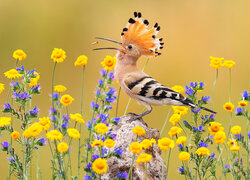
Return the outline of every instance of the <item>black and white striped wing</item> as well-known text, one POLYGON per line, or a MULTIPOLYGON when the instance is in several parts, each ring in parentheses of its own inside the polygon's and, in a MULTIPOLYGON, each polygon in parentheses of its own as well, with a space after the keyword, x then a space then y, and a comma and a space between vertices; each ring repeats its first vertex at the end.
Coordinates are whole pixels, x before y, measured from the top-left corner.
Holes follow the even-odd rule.
POLYGON ((149 104, 154 105, 184 105, 195 106, 192 101, 181 94, 159 83, 154 79, 152 77, 146 76, 128 84, 127 86, 130 90, 132 94, 137 96, 137 98, 149 104))

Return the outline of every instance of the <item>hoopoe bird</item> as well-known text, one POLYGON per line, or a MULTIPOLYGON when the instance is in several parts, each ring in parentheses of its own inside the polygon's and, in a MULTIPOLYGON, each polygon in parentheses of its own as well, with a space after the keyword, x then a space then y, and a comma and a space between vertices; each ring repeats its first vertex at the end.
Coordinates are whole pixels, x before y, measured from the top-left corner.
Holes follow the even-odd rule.
MULTIPOLYGON (((129 18, 127 26, 123 30, 121 34, 122 42, 115 41, 110 39, 97 37, 96 39, 107 40, 119 44, 122 48, 109 47, 105 48, 97 48, 93 50, 97 50, 110 49, 117 50, 116 59, 117 57, 117 63, 115 69, 115 77, 120 84, 122 90, 130 97, 135 100, 140 104, 146 105, 147 111, 134 117, 136 118, 134 119, 142 117, 148 114, 152 111, 152 106, 166 105, 185 106, 189 106, 193 108, 197 106, 190 99, 179 93, 157 82, 157 81, 137 67, 137 62, 139 58, 143 55, 148 56, 158 56, 162 54, 158 51, 163 48, 164 43, 162 42, 162 38, 158 38, 156 37, 161 27, 156 22, 153 28, 148 28, 149 23, 148 20, 143 20, 140 12, 134 12, 134 18, 129 18)), ((215 112, 204 107, 200 108, 212 113, 216 113, 215 112)))

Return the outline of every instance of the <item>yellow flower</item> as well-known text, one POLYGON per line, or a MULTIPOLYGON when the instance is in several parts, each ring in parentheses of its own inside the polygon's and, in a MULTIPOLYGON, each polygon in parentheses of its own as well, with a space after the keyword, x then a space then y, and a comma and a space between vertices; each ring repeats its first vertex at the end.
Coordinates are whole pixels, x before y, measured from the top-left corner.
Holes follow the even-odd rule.
POLYGON ((11 121, 11 118, 9 117, 0 117, 0 127, 2 127, 10 125, 11 121))
POLYGON ((65 106, 69 106, 72 102, 72 101, 75 99, 70 96, 71 95, 66 94, 62 96, 60 100, 60 103, 65 106))
POLYGON ((239 126, 233 126, 231 129, 231 133, 235 135, 242 133, 241 132, 241 127, 239 126))
POLYGON ((175 145, 174 141, 168 138, 164 137, 164 138, 158 140, 158 146, 160 149, 161 150, 168 150, 169 146, 172 150, 175 146, 175 145))
POLYGON ((210 122, 210 127, 208 127, 209 131, 210 131, 210 135, 212 135, 218 132, 219 131, 224 131, 224 129, 225 128, 221 127, 221 124, 217 122, 210 122))
POLYGON ((176 140, 176 144, 183 144, 187 141, 187 137, 185 136, 181 136, 177 138, 179 139, 176 140))
POLYGON ((172 89, 177 92, 183 94, 184 92, 184 88, 183 87, 179 85, 176 85, 171 88, 172 89))
POLYGON ((102 140, 95 140, 91 142, 91 147, 95 147, 96 146, 100 147, 104 145, 102 144, 104 144, 102 140))
POLYGON ((189 109, 184 106, 172 106, 173 109, 175 114, 180 114, 182 116, 186 114, 187 114, 188 110, 189 109))
POLYGON ((9 79, 13 79, 22 77, 21 73, 20 75, 19 73, 16 69, 12 69, 4 73, 7 78, 9 79))
POLYGON ((29 87, 37 86, 38 83, 36 78, 31 78, 30 80, 29 87))
POLYGON ((218 131, 215 135, 214 137, 216 145, 217 144, 223 144, 224 143, 226 139, 226 135, 224 131, 218 131))
POLYGON ((135 135, 140 136, 144 135, 146 133, 144 129, 142 127, 138 126, 136 128, 135 126, 132 130, 135 135))
POLYGON ((43 130, 48 130, 50 128, 51 124, 49 117, 42 117, 44 118, 39 118, 39 122, 38 122, 41 126, 42 124, 43 130))
POLYGON ((37 136, 41 133, 43 129, 42 125, 41 125, 38 123, 34 123, 23 132, 23 136, 27 137, 27 138, 29 137, 33 137, 37 136))
POLYGON ((92 167, 93 171, 98 174, 102 174, 107 172, 108 167, 106 159, 99 158, 97 159, 93 162, 92 167))
POLYGON ((107 139, 104 141, 104 145, 109 148, 110 148, 114 147, 115 143, 116 142, 112 139, 107 139))
POLYGON ((197 149, 196 154, 199 155, 205 156, 208 155, 209 157, 210 153, 209 150, 205 147, 201 147, 197 149))
POLYGON ((54 86, 54 91, 60 93, 64 92, 68 89, 64 86, 62 85, 58 85, 54 86))
POLYGON ((109 129, 108 128, 106 124, 102 123, 98 123, 94 128, 97 133, 102 134, 106 134, 104 133, 108 132, 109 129))
POLYGON ((228 111, 232 112, 233 108, 234 110, 234 105, 230 102, 228 102, 223 105, 223 106, 226 111, 228 111))
POLYGON ((152 157, 152 155, 145 153, 143 153, 139 155, 136 161, 139 165, 142 163, 146 163, 151 161, 152 157))
POLYGON ((155 145, 156 143, 155 139, 152 138, 151 140, 147 139, 145 139, 140 143, 142 146, 142 148, 147 149, 153 146, 153 142, 155 145))
POLYGON ((102 67, 103 66, 105 70, 112 70, 112 68, 114 68, 116 64, 116 59, 114 55, 114 57, 108 56, 107 55, 101 63, 102 67))
POLYGON ((35 75, 36 75, 35 79, 38 81, 40 78, 40 77, 39 73, 35 71, 34 74, 35 75))
POLYGON ((231 146, 230 149, 232 151, 239 151, 240 150, 240 146, 236 145, 235 146, 231 146))
POLYGON ((46 133, 46 137, 51 140, 55 141, 59 140, 59 141, 63 139, 63 134, 61 133, 57 130, 54 130, 50 131, 46 133))
POLYGON ((86 65, 88 61, 88 57, 84 55, 82 55, 78 57, 74 64, 74 66, 79 66, 77 67, 85 66, 86 65))
POLYGON ((129 146, 129 151, 131 151, 135 154, 138 154, 142 152, 142 145, 140 143, 136 142, 132 142, 129 146))
POLYGON ((77 121, 75 122, 84 123, 85 122, 82 117, 82 115, 78 113, 74 113, 76 114, 70 114, 70 119, 77 121))
POLYGON ((224 60, 223 56, 222 58, 214 57, 210 56, 211 61, 210 62, 210 66, 213 68, 218 69, 222 66, 223 66, 222 60, 224 60))
POLYGON ((176 126, 175 126, 171 127, 171 128, 168 133, 168 135, 172 137, 172 136, 179 135, 182 131, 182 129, 176 126))
POLYGON ((170 117, 169 122, 173 124, 171 125, 176 125, 180 120, 181 119, 181 115, 179 114, 174 114, 170 117))
POLYGON ((56 48, 55 47, 51 55, 51 59, 53 59, 53 61, 59 63, 63 62, 66 58, 66 54, 65 56, 66 52, 64 50, 56 48))
POLYGON ((16 140, 19 139, 20 135, 21 134, 17 131, 13 131, 11 134, 12 139, 16 140))
POLYGON ((69 148, 68 144, 64 142, 60 142, 59 144, 58 142, 57 148, 58 152, 66 152, 69 148))
MULTIPOLYGON (((247 105, 247 101, 239 101, 238 103, 240 107, 246 107, 247 105)), ((1 92, 1 91, 0 90, 0 92, 1 92)))
POLYGON ((0 83, 0 95, 2 93, 5 88, 4 86, 6 86, 4 84, 0 83))
POLYGON ((227 143, 228 146, 237 146, 237 144, 236 140, 229 139, 229 141, 227 143))
POLYGON ((231 68, 235 66, 237 64, 232 60, 225 60, 223 64, 224 67, 231 68))
POLYGON ((80 134, 78 130, 74 128, 68 128, 67 131, 68 135, 73 138, 75 139, 79 139, 80 138, 80 134))
POLYGON ((179 159, 183 161, 188 161, 190 157, 190 154, 187 152, 182 151, 182 152, 179 153, 179 159))
POLYGON ((14 58, 19 61, 26 59, 27 55, 26 54, 23 50, 19 49, 18 49, 16 50, 15 50, 13 54, 13 58, 14 58))

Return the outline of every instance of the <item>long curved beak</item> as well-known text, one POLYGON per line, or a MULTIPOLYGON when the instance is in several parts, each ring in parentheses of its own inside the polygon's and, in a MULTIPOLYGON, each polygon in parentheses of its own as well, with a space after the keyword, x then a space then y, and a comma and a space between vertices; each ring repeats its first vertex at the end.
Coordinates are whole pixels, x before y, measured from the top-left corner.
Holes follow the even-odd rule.
POLYGON ((119 44, 120 45, 124 48, 123 49, 121 48, 110 47, 98 48, 92 49, 95 50, 103 50, 107 49, 112 50, 124 51, 125 49, 125 47, 121 44, 123 43, 113 40, 107 38, 95 37, 95 39, 105 40, 108 41, 119 44))

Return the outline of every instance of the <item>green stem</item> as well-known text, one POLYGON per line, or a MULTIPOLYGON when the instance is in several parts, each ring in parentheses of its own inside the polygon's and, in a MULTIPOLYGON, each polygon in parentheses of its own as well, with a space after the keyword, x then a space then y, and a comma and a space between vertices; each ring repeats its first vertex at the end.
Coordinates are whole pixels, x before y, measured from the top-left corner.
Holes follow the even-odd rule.
POLYGON ((178 124, 183 130, 186 136, 187 136, 187 133, 180 123, 178 121, 178 124))
POLYGON ((232 126, 232 112, 230 112, 230 121, 228 134, 226 139, 226 143, 227 142, 230 135, 230 133, 232 126))
MULTIPOLYGON (((80 112, 80 113, 83 117, 83 98, 84 82, 84 78, 85 66, 83 66, 82 75, 82 82, 81 97, 80 112)), ((80 152, 81 144, 81 138, 79 138, 78 143, 78 171, 77 175, 78 173, 77 179, 79 180, 80 178, 80 164, 81 150, 80 152)), ((81 124, 80 122, 79 128, 79 132, 81 135, 81 124)))
POLYGON ((165 119, 165 120, 164 124, 160 132, 160 134, 161 136, 164 130, 170 115, 171 111, 172 111, 172 107, 171 106, 165 119))
POLYGON ((147 180, 147 163, 145 163, 144 165, 143 163, 144 171, 144 180, 147 180))
POLYGON ((231 102, 231 68, 229 68, 229 102, 231 102))
POLYGON ((171 148, 170 147, 169 151, 167 163, 167 169, 166 176, 168 176, 169 165, 171 152, 171 148))
POLYGON ((36 154, 37 158, 36 156, 37 160, 37 180, 39 180, 39 176, 40 176, 40 180, 42 180, 42 173, 40 167, 39 157, 39 153, 38 150, 36 150, 36 154))
POLYGON ((115 117, 117 117, 118 113, 118 108, 120 95, 121 89, 121 87, 119 87, 117 99, 116 108, 116 112, 115 117))
POLYGON ((55 61, 52 74, 52 87, 51 91, 52 89, 51 94, 51 96, 52 100, 51 98, 52 102, 52 107, 54 111, 54 102, 53 98, 54 86, 54 81, 55 71, 57 63, 55 61))
POLYGON ((130 175, 132 178, 132 171, 135 158, 135 154, 133 154, 132 161, 129 171, 128 175, 128 179, 126 180, 130 180, 130 175))
POLYGON ((213 109, 214 99, 214 94, 215 88, 218 78, 218 69, 216 69, 216 78, 213 84, 212 94, 211 103, 211 109, 213 109))

